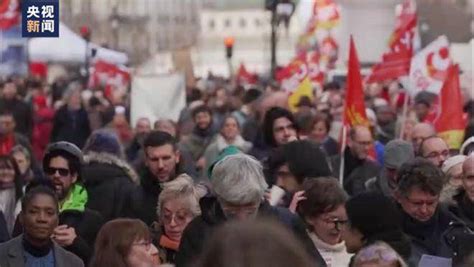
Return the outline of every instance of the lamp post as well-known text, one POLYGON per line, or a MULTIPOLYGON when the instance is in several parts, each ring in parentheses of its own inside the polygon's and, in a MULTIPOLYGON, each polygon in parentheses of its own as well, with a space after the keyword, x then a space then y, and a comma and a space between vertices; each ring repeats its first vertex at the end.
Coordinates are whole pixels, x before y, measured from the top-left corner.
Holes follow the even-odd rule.
POLYGON ((224 39, 224 43, 226 50, 226 56, 228 65, 229 73, 229 78, 232 79, 233 75, 233 68, 231 60, 232 58, 233 51, 233 47, 235 39, 233 37, 229 36, 224 39))
POLYGON ((87 86, 89 79, 89 71, 90 61, 89 54, 90 38, 91 34, 90 30, 88 26, 82 26, 80 29, 80 33, 83 38, 86 42, 85 51, 85 83, 83 83, 87 86))
POLYGON ((277 64, 277 56, 276 52, 277 46, 277 30, 280 22, 284 22, 286 28, 288 29, 290 19, 295 9, 295 4, 290 0, 265 0, 265 8, 272 12, 271 19, 271 36, 270 40, 271 44, 271 77, 275 79, 275 72, 277 64))

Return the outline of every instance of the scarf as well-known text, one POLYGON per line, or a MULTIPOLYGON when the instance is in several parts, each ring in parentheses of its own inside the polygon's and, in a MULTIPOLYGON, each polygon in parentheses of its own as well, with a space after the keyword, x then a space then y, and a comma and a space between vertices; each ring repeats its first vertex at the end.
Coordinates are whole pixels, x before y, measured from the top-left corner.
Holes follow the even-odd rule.
POLYGON ((50 239, 47 244, 44 245, 39 247, 35 246, 32 244, 23 236, 22 244, 25 251, 27 252, 33 256, 38 258, 41 257, 48 255, 53 248, 53 243, 50 239))
POLYGON ((85 206, 88 200, 88 195, 86 189, 82 186, 76 183, 72 187, 68 196, 64 201, 60 203, 60 212, 62 212, 66 210, 74 210, 82 212, 85 210, 85 206))
POLYGON ((164 248, 170 249, 174 251, 178 251, 178 249, 180 244, 181 243, 170 239, 165 235, 164 234, 160 236, 159 245, 164 248))

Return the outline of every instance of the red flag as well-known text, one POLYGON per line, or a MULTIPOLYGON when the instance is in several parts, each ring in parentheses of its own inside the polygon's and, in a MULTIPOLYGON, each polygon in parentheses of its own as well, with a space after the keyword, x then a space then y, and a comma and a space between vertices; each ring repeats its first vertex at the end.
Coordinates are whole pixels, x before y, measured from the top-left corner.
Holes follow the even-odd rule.
POLYGON ((258 78, 256 74, 251 73, 247 71, 243 63, 241 63, 237 72, 236 79, 237 83, 240 84, 254 84, 256 83, 258 78))
POLYGON ((89 86, 94 87, 100 85, 105 86, 105 94, 109 96, 114 88, 123 88, 127 87, 131 79, 129 71, 124 68, 102 60, 99 60, 95 62, 93 70, 91 73, 90 82, 89 86))
POLYGON ((439 106, 438 115, 434 122, 435 128, 441 137, 445 139, 451 149, 459 149, 462 143, 464 132, 466 122, 463 117, 463 101, 461 93, 459 78, 459 69, 458 65, 452 65, 448 70, 447 77, 444 83, 439 96, 439 106))
POLYGON ((370 83, 393 79, 396 79, 402 76, 408 75, 410 71, 410 65, 413 52, 415 33, 417 23, 416 8, 414 2, 411 0, 407 0, 403 3, 401 12, 396 21, 395 29, 390 38, 389 43, 389 51, 383 55, 382 62, 379 63, 373 66, 371 74, 367 78, 366 82, 370 83))
POLYGON ((47 64, 43 62, 36 61, 34 62, 30 62, 29 65, 30 74, 34 76, 37 76, 41 78, 46 79, 47 78, 48 68, 47 64))
POLYGON ((0 30, 5 30, 9 28, 18 24, 19 22, 20 17, 19 2, 18 0, 2 0, 0 3, 0 30))
POLYGON ((369 126, 369 122, 366 115, 365 109, 364 94, 362 82, 362 78, 360 72, 360 65, 357 53, 354 42, 351 35, 350 43, 349 60, 348 64, 347 85, 345 101, 344 114, 344 125, 347 126, 362 125, 369 126))

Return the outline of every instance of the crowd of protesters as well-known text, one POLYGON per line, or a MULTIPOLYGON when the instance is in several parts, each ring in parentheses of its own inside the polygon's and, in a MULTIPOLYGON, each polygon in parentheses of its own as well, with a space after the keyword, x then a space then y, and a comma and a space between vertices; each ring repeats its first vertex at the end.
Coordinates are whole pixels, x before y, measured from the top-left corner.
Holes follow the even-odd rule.
POLYGON ((177 121, 167 119, 164 113, 156 122, 143 116, 130 126, 130 95, 119 90, 105 95, 100 88, 85 88, 81 82, 62 80, 49 84, 35 78, 11 77, 1 82, 0 111, 0 243, 0 266, 89 266, 146 267, 169 266, 319 266, 335 267, 354 266, 419 266, 433 260, 454 266, 474 266, 474 104, 466 100, 467 127, 461 149, 452 149, 426 120, 433 98, 422 93, 410 101, 406 115, 402 119, 404 89, 396 82, 372 86, 366 90, 366 113, 371 126, 357 125, 348 130, 346 147, 341 145, 341 129, 344 106, 344 84, 332 82, 316 89, 314 99, 302 96, 294 113, 288 106, 288 95, 272 83, 244 87, 223 79, 210 78, 199 87, 187 89, 187 104, 177 121))

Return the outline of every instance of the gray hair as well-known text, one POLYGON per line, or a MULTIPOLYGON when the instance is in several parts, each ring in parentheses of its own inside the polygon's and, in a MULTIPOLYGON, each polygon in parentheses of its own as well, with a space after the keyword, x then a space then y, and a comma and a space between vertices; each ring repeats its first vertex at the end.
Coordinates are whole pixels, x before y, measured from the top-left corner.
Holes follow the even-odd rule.
POLYGON ((192 179, 189 175, 185 174, 181 174, 171 181, 162 184, 163 189, 159 196, 158 200, 157 211, 158 218, 165 202, 174 199, 181 199, 186 200, 189 205, 188 209, 192 213, 194 217, 201 214, 201 210, 199 204, 199 199, 206 194, 206 190, 204 186, 200 185, 195 185, 192 179))
POLYGON ((211 182, 214 192, 218 198, 235 205, 241 205, 259 202, 261 201, 268 186, 264 178, 262 165, 254 157, 244 154, 237 154, 227 156, 216 164, 212 172, 211 182))
POLYGON ((13 155, 17 153, 22 153, 28 161, 31 161, 31 156, 30 152, 27 148, 22 145, 15 145, 11 150, 10 155, 13 155))

